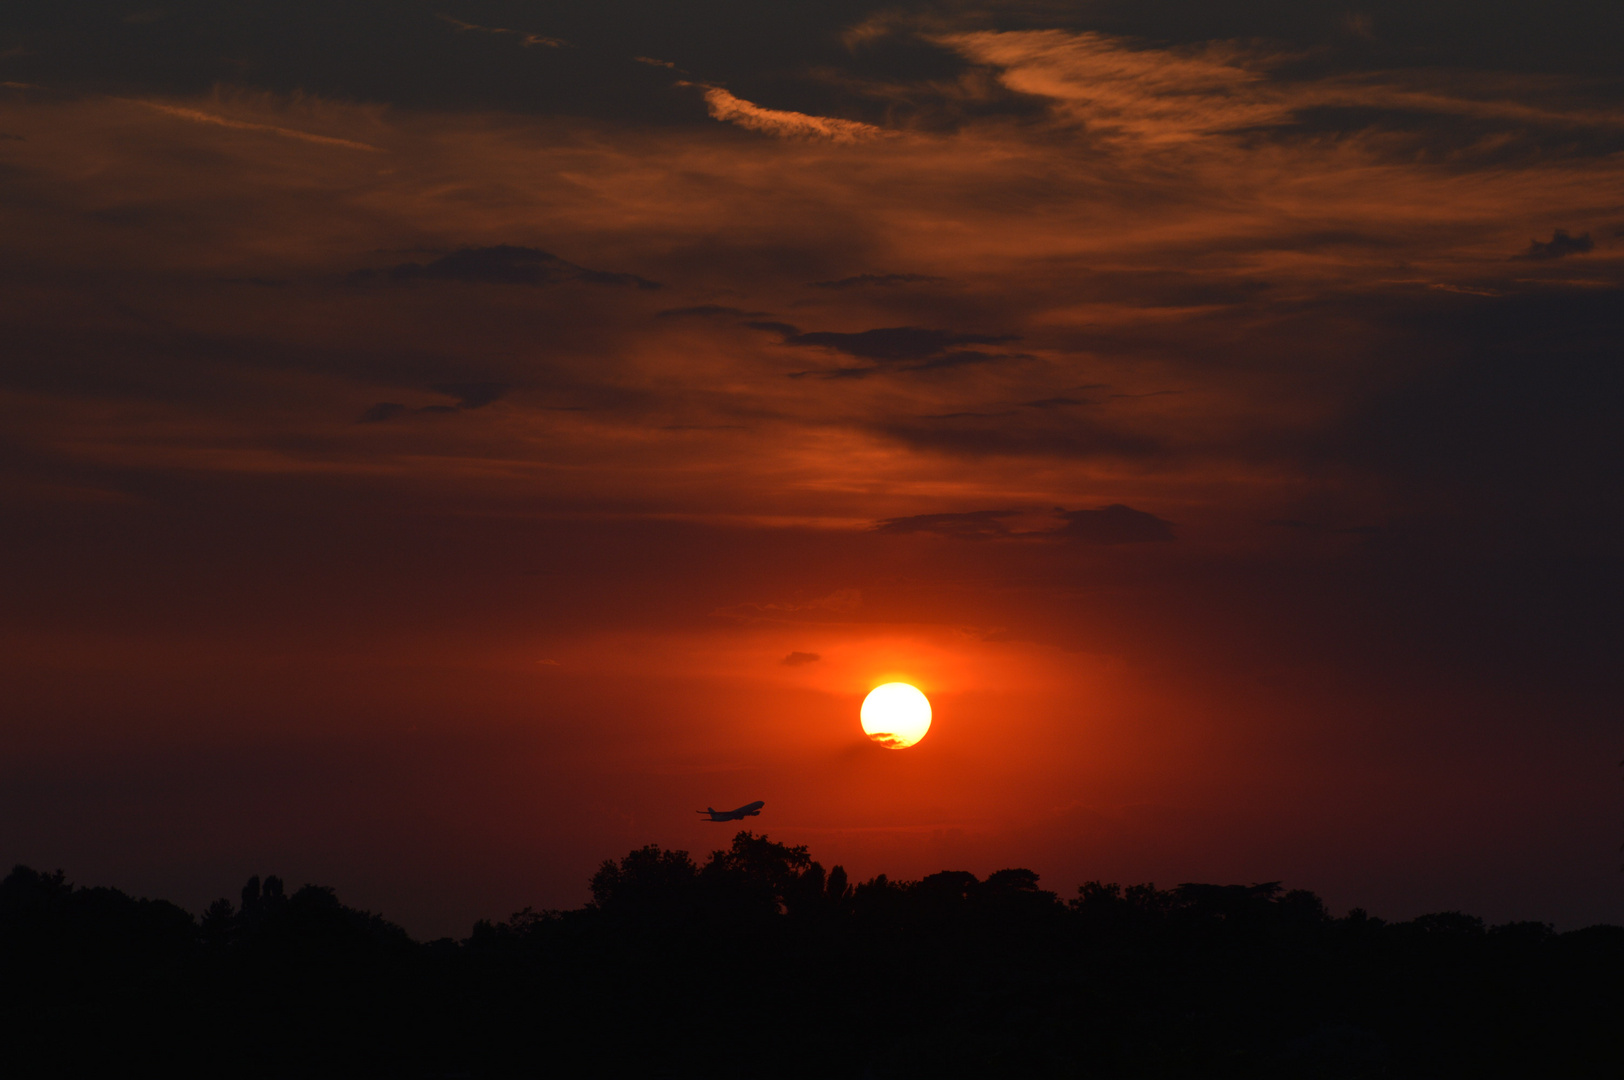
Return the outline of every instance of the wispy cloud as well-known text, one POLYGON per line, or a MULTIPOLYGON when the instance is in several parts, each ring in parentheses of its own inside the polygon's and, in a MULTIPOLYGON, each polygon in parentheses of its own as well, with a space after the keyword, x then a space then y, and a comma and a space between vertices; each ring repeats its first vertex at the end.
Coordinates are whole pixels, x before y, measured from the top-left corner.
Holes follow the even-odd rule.
POLYGON ((927 514, 881 520, 872 525, 872 531, 890 534, 929 534, 963 540, 1061 540, 1090 545, 1117 545, 1148 542, 1169 542, 1175 539, 1171 523, 1155 515, 1119 503, 1090 510, 1067 511, 1058 507, 1045 516, 1018 510, 996 510, 927 514), (1035 527, 1020 527, 1028 522, 1035 527))
POLYGON ((141 106, 188 121, 238 130, 257 131, 316 144, 335 146, 370 152, 382 152, 381 148, 354 140, 322 135, 274 125, 239 120, 196 109, 139 99, 130 99, 141 106))
POLYGON ((1563 105, 1556 108, 1527 100, 1536 85, 1510 77, 1446 78, 1424 71, 1363 73, 1314 79, 1277 79, 1273 73, 1297 56, 1260 46, 1221 41, 1180 48, 1149 48, 1103 33, 1056 30, 926 34, 929 39, 999 71, 999 80, 1011 90, 1050 100, 1055 116, 1082 125, 1092 137, 1136 142, 1148 146, 1170 146, 1214 135, 1289 125, 1312 109, 1362 109, 1459 117, 1473 120, 1568 129, 1586 127, 1613 130, 1624 128, 1624 119, 1616 111, 1563 105))
POLYGON ((1001 80, 1014 91, 1052 99, 1061 113, 1085 124, 1097 134, 1123 135, 1153 143, 1181 142, 1219 131, 1278 123, 1289 117, 1289 105, 1257 92, 1266 60, 1225 45, 1209 45, 1193 50, 1136 50, 1104 34, 1044 30, 944 35, 935 39, 973 60, 1002 69, 1001 80))
POLYGON ((452 25, 460 32, 472 32, 499 35, 511 35, 519 38, 522 45, 528 47, 539 45, 552 48, 561 48, 569 45, 565 40, 533 33, 498 27, 488 27, 463 21, 442 13, 438 15, 439 19, 452 25))
POLYGON ((884 135, 883 129, 860 122, 790 111, 766 109, 740 98, 719 87, 705 87, 704 96, 710 115, 718 120, 787 139, 824 140, 837 143, 851 143, 884 135))

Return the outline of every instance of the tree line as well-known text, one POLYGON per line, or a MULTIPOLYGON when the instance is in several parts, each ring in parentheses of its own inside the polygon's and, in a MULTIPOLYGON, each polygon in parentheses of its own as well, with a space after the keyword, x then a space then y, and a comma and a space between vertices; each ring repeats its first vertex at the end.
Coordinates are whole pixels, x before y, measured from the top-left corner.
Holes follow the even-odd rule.
POLYGON ((1062 899, 1026 869, 852 882, 838 865, 826 871, 808 852, 746 831, 704 860, 650 845, 604 863, 590 881, 592 900, 579 910, 520 912, 502 921, 478 921, 467 938, 417 942, 382 917, 343 905, 332 889, 256 878, 197 918, 174 904, 71 883, 19 865, 0 884, 0 1053, 19 1077, 146 1069, 178 1075, 290 1076, 1019 1077, 1616 1077, 1624 1075, 1624 928, 1603 925, 1560 934, 1541 922, 1493 926, 1456 911, 1389 923, 1359 910, 1333 918, 1315 894, 1277 884, 1129 886, 1093 881, 1062 899))

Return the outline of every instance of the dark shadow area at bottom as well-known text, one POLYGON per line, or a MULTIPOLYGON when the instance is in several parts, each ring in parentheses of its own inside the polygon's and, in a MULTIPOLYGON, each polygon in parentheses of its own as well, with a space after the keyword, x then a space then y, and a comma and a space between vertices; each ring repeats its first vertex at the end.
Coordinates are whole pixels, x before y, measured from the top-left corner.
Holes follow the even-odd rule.
POLYGON ((806 852, 744 831, 703 862, 652 845, 601 865, 584 909, 519 913, 500 923, 479 921, 467 939, 419 943, 381 917, 344 906, 331 889, 252 878, 236 903, 220 899, 199 920, 176 906, 17 867, 0 885, 0 1040, 8 1067, 25 1076, 129 1072, 186 1076, 745 1077, 1618 1077, 1624 1069, 1624 928, 1602 925, 1559 935, 1542 922, 1495 926, 1454 911, 1391 924, 1360 911, 1332 919, 1314 893, 1265 884, 1126 887, 1091 881, 1068 901, 1041 889, 1032 871, 942 872, 917 881, 850 883, 840 866, 827 871, 806 852))

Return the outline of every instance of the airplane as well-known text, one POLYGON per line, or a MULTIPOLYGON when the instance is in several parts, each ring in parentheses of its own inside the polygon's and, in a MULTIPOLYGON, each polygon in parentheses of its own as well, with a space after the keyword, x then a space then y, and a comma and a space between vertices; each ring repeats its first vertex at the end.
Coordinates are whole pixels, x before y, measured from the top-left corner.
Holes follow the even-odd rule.
POLYGON ((765 801, 758 800, 730 811, 717 811, 708 807, 702 811, 696 811, 697 813, 710 815, 709 820, 715 822, 742 820, 748 816, 759 816, 765 801))

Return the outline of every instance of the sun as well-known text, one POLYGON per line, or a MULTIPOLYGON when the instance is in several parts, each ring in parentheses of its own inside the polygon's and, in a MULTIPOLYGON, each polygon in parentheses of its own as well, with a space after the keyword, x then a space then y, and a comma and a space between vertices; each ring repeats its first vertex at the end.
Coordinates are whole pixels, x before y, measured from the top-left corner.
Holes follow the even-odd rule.
POLYGON ((899 749, 913 746, 925 736, 931 724, 931 706, 923 693, 907 683, 894 682, 875 687, 865 699, 860 710, 861 727, 871 739, 890 749, 899 749))

